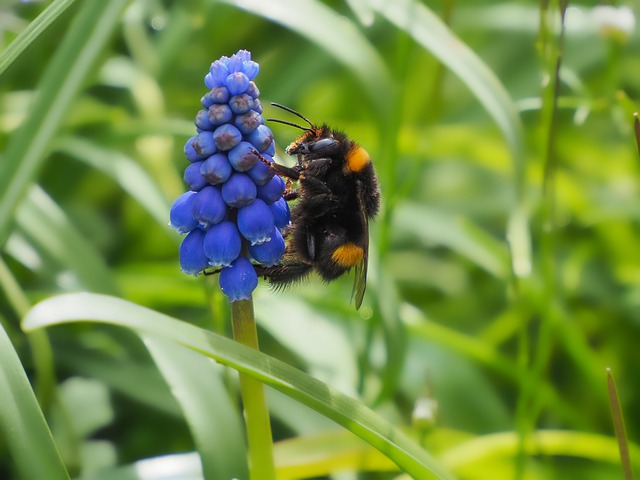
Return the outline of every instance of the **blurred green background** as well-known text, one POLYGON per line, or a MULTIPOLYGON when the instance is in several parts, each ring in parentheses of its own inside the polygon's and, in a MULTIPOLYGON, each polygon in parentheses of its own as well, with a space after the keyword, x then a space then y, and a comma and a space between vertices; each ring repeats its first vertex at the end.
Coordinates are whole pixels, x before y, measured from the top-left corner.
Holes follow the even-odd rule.
MULTIPOLYGON (((279 293, 261 284, 254 297, 263 351, 304 370, 367 405, 418 440, 456 476, 465 479, 623 479, 611 417, 606 368, 615 375, 636 468, 640 433, 640 297, 639 158, 633 126, 640 74, 639 39, 632 10, 597 10, 594 2, 571 2, 561 23, 558 2, 447 0, 411 1, 219 0, 54 1, 50 2, 0 2, 0 245, 0 320, 31 380, 64 462, 73 478, 126 478, 112 468, 145 458, 194 451, 193 432, 144 344, 127 330, 87 323, 62 326, 26 335, 19 321, 37 301, 70 291, 106 293, 221 333, 228 332, 228 309, 213 277, 190 278, 180 272, 177 255, 180 238, 167 224, 170 205, 183 190, 184 142, 195 133, 193 119, 205 90, 203 79, 212 60, 247 48, 262 68, 257 80, 266 117, 284 116, 268 102, 287 104, 312 120, 343 130, 371 153, 383 192, 383 213, 372 223, 368 291, 359 313, 349 303, 351 276, 326 285, 317 280, 279 293), (416 402, 438 407, 420 418, 416 402)), ((299 471, 278 478, 389 479, 402 474, 387 462, 365 468, 361 457, 349 455, 354 437, 284 395, 268 391, 276 440, 300 441, 281 445, 278 465, 300 462, 299 471), (324 459, 312 469, 312 453, 324 459)), ((9 433, 0 431, 0 479, 17 476, 9 433)), ((237 389, 233 372, 219 372, 223 399, 232 410, 237 389)), ((280 153, 298 134, 284 125, 271 124, 280 153)), ((223 444, 216 449, 221 458, 243 457, 223 444)))

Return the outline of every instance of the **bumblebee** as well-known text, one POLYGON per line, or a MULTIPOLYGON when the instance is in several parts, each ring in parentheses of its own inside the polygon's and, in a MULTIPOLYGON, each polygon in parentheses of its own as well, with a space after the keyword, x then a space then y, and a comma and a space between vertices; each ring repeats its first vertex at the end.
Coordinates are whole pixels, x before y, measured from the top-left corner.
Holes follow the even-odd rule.
POLYGON ((291 168, 274 162, 270 164, 276 173, 292 182, 297 182, 297 188, 288 190, 285 195, 286 200, 298 199, 291 209, 291 223, 285 233, 286 249, 281 263, 275 267, 262 268, 260 273, 269 279, 270 283, 277 287, 285 287, 307 278, 311 271, 316 271, 324 281, 330 282, 353 268, 355 273, 352 295, 356 310, 360 308, 366 287, 369 235, 368 228, 369 220, 376 216, 380 207, 380 190, 370 157, 366 150, 341 132, 330 128, 326 125, 317 126, 298 112, 277 103, 271 104, 292 114, 309 124, 305 126, 279 119, 267 119, 303 130, 303 134, 286 148, 286 154, 297 157, 297 163, 291 168))

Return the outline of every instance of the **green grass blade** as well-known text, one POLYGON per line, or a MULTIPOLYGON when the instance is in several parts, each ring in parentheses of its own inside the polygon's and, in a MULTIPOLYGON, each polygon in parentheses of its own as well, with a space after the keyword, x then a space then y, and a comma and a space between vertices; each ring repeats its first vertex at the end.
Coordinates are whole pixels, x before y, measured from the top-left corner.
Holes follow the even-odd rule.
MULTIPOLYGON (((188 453, 170 454, 161 456, 143 459, 129 465, 109 468, 83 475, 75 480, 192 480, 203 480, 203 474, 200 459, 196 453, 190 452, 188 453)), ((215 477, 214 480, 216 480, 221 477, 215 477)))
POLYGON ((150 213, 159 224, 165 227, 168 223, 168 215, 171 205, 163 195, 158 186, 150 177, 144 169, 131 158, 120 152, 107 150, 91 142, 77 137, 71 138, 67 137, 56 144, 56 148, 65 153, 72 156, 111 177, 125 191, 150 213))
POLYGON ((319 46, 354 73, 380 111, 387 111, 387 101, 393 96, 383 94, 391 91, 392 80, 384 61, 368 40, 353 23, 321 2, 313 0, 274 0, 266 2, 262 0, 244 0, 240 2, 224 0, 228 3, 241 6, 245 10, 282 25, 319 46))
POLYGON ((221 369, 207 358, 173 342, 150 335, 143 335, 144 342, 161 372, 181 406, 201 457, 204 479, 249 478, 246 459, 247 455, 246 446, 242 435, 243 427, 238 411, 233 405, 221 378, 221 369))
POLYGON ((114 391, 135 401, 142 404, 145 408, 158 410, 162 414, 178 418, 182 417, 182 413, 175 399, 167 389, 165 382, 155 366, 151 364, 132 362, 127 360, 100 354, 84 349, 67 348, 56 352, 56 362, 63 368, 72 370, 81 376, 94 378, 101 381, 114 391))
POLYGON ((0 433, 4 438, 20 478, 26 480, 36 479, 59 480, 68 480, 69 476, 62 462, 49 429, 19 358, 4 329, 0 325, 0 406, 0 433))
POLYGON ((523 136, 521 121, 514 103, 500 81, 486 65, 470 48, 454 35, 441 19, 423 5, 413 0, 392 1, 378 1, 376 7, 379 13, 396 26, 408 34, 419 44, 431 53, 465 83, 488 112, 494 119, 504 135, 514 160, 519 186, 523 179, 522 134, 523 136))
POLYGON ((0 77, 11 65, 38 37, 41 33, 45 30, 73 4, 76 0, 54 0, 45 10, 22 31, 0 55, 0 77))
POLYGON ((400 236, 407 235, 417 239, 428 245, 435 243, 446 247, 466 257, 485 270, 498 278, 507 278, 509 272, 508 253, 503 245, 496 239, 466 219, 452 216, 434 209, 427 208, 418 204, 407 203, 397 207, 394 218, 394 229, 400 236))
POLYGON ((331 387, 281 361, 239 344, 229 339, 117 298, 94 294, 83 293, 62 295, 45 301, 35 306, 25 318, 23 327, 28 330, 70 322, 88 320, 116 325, 132 329, 144 335, 149 334, 179 343, 259 380, 328 417, 360 437, 379 450, 416 479, 449 479, 454 478, 436 462, 428 453, 385 420, 357 401, 335 390, 331 387))
POLYGON ((516 199, 507 228, 514 274, 525 277, 530 271, 530 248, 527 214, 524 204, 525 170, 523 151, 523 126, 516 107, 502 83, 479 57, 465 44, 451 32, 444 22, 425 6, 413 0, 390 1, 383 0, 375 2, 377 11, 397 27, 404 31, 433 55, 464 82, 494 120, 502 132, 508 146, 514 166, 514 187, 516 199))
MULTIPOLYGON (((616 439, 602 435, 582 432, 562 430, 538 430, 528 437, 524 445, 525 451, 531 455, 540 455, 583 458, 596 462, 619 463, 619 454, 616 439)), ((502 432, 493 434, 481 435, 453 447, 443 453, 443 460, 446 465, 456 471, 478 471, 479 466, 486 466, 486 460, 501 457, 514 457, 517 453, 519 446, 518 434, 513 432, 502 432)), ((634 444, 630 444, 632 458, 640 458, 640 448, 634 444)))
POLYGON ((633 473, 625 424, 619 397, 617 390, 616 383, 610 368, 606 368, 607 378, 607 386, 609 395, 613 421, 620 454, 620 459, 626 480, 633 480, 633 473))
POLYGON ((640 155, 640 120, 638 117, 638 112, 634 113, 634 131, 638 152, 640 155))
POLYGON ((128 0, 114 0, 107 2, 84 2, 61 44, 58 48, 40 82, 38 95, 26 119, 17 132, 10 137, 0 169, 0 192, 4 192, 0 198, 0 245, 4 245, 10 233, 15 210, 36 177, 45 160, 49 145, 69 108, 95 64, 116 25, 122 10, 128 0))
POLYGON ((112 293, 117 291, 113 276, 100 254, 91 243, 84 239, 57 204, 39 187, 34 186, 17 212, 17 223, 31 240, 35 244, 43 251, 47 252, 62 268, 73 272, 80 284, 85 288, 106 293, 112 293))
POLYGON ((368 0, 346 0, 346 2, 362 24, 368 27, 372 25, 374 21, 374 11, 368 0))

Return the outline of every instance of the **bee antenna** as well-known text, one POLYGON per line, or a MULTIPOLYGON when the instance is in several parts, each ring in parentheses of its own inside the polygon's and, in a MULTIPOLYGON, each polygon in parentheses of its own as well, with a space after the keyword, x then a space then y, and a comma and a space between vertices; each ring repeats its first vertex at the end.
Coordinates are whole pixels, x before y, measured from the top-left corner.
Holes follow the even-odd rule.
POLYGON ((267 118, 267 121, 270 121, 283 124, 294 127, 300 129, 304 131, 312 131, 312 129, 311 128, 302 126, 295 123, 279 119, 273 118, 267 118))
MULTIPOLYGON (((271 105, 278 108, 282 109, 298 117, 303 120, 309 124, 311 129, 316 129, 316 126, 308 119, 298 112, 292 109, 291 108, 278 103, 272 102, 271 101, 271 105)), ((299 127, 298 125, 292 124, 288 124, 294 126, 295 126, 304 130, 308 130, 310 129, 299 127)), ((285 122, 279 122, 282 123, 287 123, 285 122)))

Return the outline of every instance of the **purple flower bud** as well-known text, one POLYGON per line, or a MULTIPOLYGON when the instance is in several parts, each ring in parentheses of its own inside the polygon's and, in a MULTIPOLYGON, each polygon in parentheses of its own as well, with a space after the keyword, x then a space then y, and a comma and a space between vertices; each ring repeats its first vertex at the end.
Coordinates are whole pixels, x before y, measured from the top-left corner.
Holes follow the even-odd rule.
POLYGON ((246 93, 250 95, 254 100, 258 98, 260 93, 260 92, 255 82, 251 81, 246 91, 246 93))
POLYGON ((214 104, 224 104, 229 101, 230 95, 228 89, 224 86, 220 86, 214 87, 211 91, 204 95, 201 100, 201 103, 204 108, 208 108, 214 104))
POLYGON ((230 107, 226 104, 215 104, 210 106, 208 110, 208 119, 211 125, 214 126, 222 125, 231 121, 233 117, 233 113, 230 107))
POLYGON ((275 141, 272 141, 269 147, 264 152, 260 152, 264 155, 267 155, 273 157, 275 154, 275 141))
POLYGON ((263 120, 260 114, 254 110, 250 110, 243 114, 237 116, 234 120, 234 125, 240 130, 242 134, 247 135, 253 132, 257 127, 263 123, 263 120))
POLYGON ((271 235, 271 239, 263 243, 249 246, 249 253, 251 257, 262 265, 269 267, 278 264, 285 250, 285 242, 279 230, 274 225, 271 235))
POLYGON ((255 100, 254 98, 254 103, 253 110, 260 114, 264 113, 263 112, 263 108, 261 103, 259 99, 257 97, 255 100))
POLYGON ((201 160, 199 156, 196 152, 193 146, 193 142, 195 138, 195 136, 187 140, 185 144, 184 149, 185 156, 189 162, 196 162, 201 160))
POLYGON ((237 53, 232 55, 229 59, 227 66, 230 74, 241 71, 243 62, 244 60, 244 56, 237 53))
POLYGON ((271 131, 268 127, 264 125, 260 125, 255 131, 248 135, 247 140, 256 147, 257 150, 261 153, 268 149, 273 141, 273 135, 271 131))
POLYGON ((290 222, 290 210, 287 202, 284 198, 280 198, 279 200, 269 206, 274 218, 274 223, 277 228, 282 232, 289 226, 290 222))
POLYGON ((258 278, 254 267, 246 257, 240 256, 229 267, 225 267, 221 270, 219 280, 221 289, 229 299, 230 302, 241 300, 249 300, 253 291, 258 286, 258 278))
POLYGON ((184 174, 184 180, 190 189, 194 191, 198 191, 208 185, 207 181, 200 172, 201 167, 204 162, 200 161, 191 164, 186 167, 184 174))
POLYGON ((259 161, 259 157, 256 154, 256 150, 254 146, 247 142, 240 142, 239 144, 228 152, 228 156, 229 162, 236 171, 244 172, 254 166, 259 161))
POLYGON ((228 266, 240 255, 242 244, 241 236, 236 225, 230 221, 224 221, 211 227, 207 232, 204 239, 204 251, 209 260, 210 266, 228 266))
POLYGON ((202 131, 188 140, 185 145, 184 150, 186 156, 189 161, 194 162, 204 159, 217 152, 217 148, 212 133, 209 131, 202 131))
POLYGON ((204 78, 204 83, 208 88, 212 88, 216 86, 216 83, 211 73, 207 73, 204 78))
POLYGON ((271 180, 267 183, 263 185, 257 186, 257 197, 262 200, 268 205, 272 204, 277 201, 283 196, 286 186, 284 181, 279 175, 274 175, 271 180))
MULTIPOLYGON (((245 172, 253 181, 257 186, 263 185, 270 181, 274 175, 274 171, 266 164, 262 161, 258 161, 255 165, 245 172)), ((264 159, 273 164, 273 159, 269 156, 265 155, 261 155, 264 159)))
POLYGON ((251 52, 245 49, 240 49, 239 51, 235 53, 232 57, 236 58, 242 62, 251 61, 251 52))
POLYGON ((244 61, 242 67, 242 71, 245 73, 249 80, 252 80, 258 75, 259 71, 259 64, 255 62, 248 60, 250 61, 244 61))
POLYGON ((198 111, 197 115, 196 115, 194 123, 197 128, 203 131, 208 130, 213 130, 213 125, 209 118, 209 111, 204 109, 198 111))
POLYGON ((209 266, 209 261, 204 252, 203 245, 205 234, 205 232, 200 229, 195 229, 190 232, 183 240, 180 246, 179 255, 182 271, 188 274, 197 275, 209 266))
POLYGON ((198 222, 194 217, 192 211, 193 200, 194 200, 196 193, 192 191, 187 191, 178 197, 171 208, 170 213, 170 225, 180 233, 187 233, 198 227, 198 222))
POLYGON ((227 66, 228 59, 225 58, 227 57, 223 57, 219 60, 217 60, 212 63, 210 69, 210 75, 213 81, 214 85, 208 88, 214 88, 217 86, 225 86, 226 79, 229 73, 227 66))
POLYGON ((256 186, 253 182, 247 175, 240 173, 233 173, 227 182, 225 182, 222 187, 222 197, 227 205, 238 208, 248 205, 255 200, 257 192, 256 186))
POLYGON ((213 138, 216 145, 219 150, 226 151, 231 149, 237 145, 242 139, 242 134, 236 127, 230 124, 223 124, 216 129, 213 133, 213 138))
POLYGON ((224 84, 232 95, 238 95, 244 93, 248 87, 250 81, 248 77, 243 73, 239 71, 235 71, 237 72, 230 73, 227 77, 224 84))
POLYGON ((210 184, 214 185, 222 183, 227 181, 231 175, 232 171, 232 168, 228 160, 226 155, 222 153, 219 153, 211 156, 203 162, 200 169, 200 173, 210 184))
POLYGON ((239 115, 247 112, 251 110, 254 106, 254 99, 249 95, 245 93, 232 96, 229 102, 229 106, 234 114, 239 115))
POLYGON ((193 216, 203 227, 207 228, 220 222, 225 218, 227 211, 227 206, 223 200, 219 189, 214 186, 207 186, 197 193, 193 202, 193 216))
POLYGON ((243 237, 249 241, 251 245, 263 243, 271 239, 271 235, 273 231, 274 223, 273 215, 267 205, 261 199, 257 199, 252 203, 239 209, 237 220, 238 228, 243 237))

